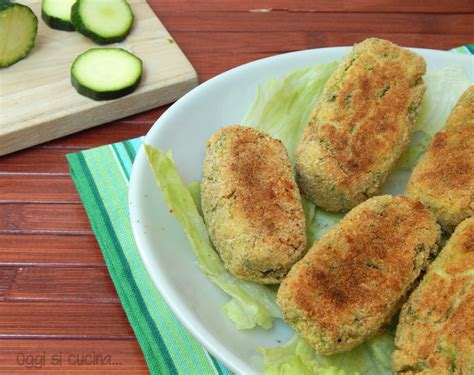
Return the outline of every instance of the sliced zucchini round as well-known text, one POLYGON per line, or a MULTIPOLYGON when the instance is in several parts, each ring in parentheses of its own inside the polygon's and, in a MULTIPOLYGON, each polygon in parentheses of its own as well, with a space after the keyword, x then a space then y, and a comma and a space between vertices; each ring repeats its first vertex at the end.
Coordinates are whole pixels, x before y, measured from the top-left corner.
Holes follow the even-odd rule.
POLYGON ((54 29, 68 31, 73 31, 75 30, 74 26, 71 21, 71 9, 76 0, 42 0, 42 18, 48 26, 54 29))
POLYGON ((77 0, 71 10, 71 20, 76 30, 89 38, 98 44, 108 44, 123 41, 129 33, 132 26, 134 17, 130 6, 126 0, 77 0))
POLYGON ((26 57, 34 46, 37 33, 37 26, 38 22, 37 18, 31 9, 27 6, 11 2, 7 0, 0 0, 0 68, 7 67, 26 57))
POLYGON ((129 94, 137 88, 140 82, 142 74, 142 61, 136 56, 129 52, 119 48, 92 48, 78 56, 73 63, 71 69, 71 81, 73 85, 79 93, 94 100, 109 100, 118 98, 129 94))

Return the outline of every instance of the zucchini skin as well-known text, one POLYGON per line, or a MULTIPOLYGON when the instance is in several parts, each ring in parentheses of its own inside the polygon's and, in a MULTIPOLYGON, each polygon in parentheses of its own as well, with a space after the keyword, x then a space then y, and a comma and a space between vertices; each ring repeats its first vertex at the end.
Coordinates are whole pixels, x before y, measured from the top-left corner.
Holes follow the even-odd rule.
POLYGON ((132 86, 118 90, 100 92, 96 91, 84 86, 71 74, 71 82, 74 87, 78 93, 91 99, 97 101, 111 100, 120 98, 129 94, 136 90, 139 85, 141 80, 141 76, 132 86))
POLYGON ((122 34, 118 36, 112 37, 104 37, 95 33, 87 28, 83 22, 79 10, 81 0, 77 0, 77 2, 72 6, 71 11, 71 21, 74 26, 75 30, 89 38, 96 43, 100 45, 104 45, 123 41, 128 35, 133 25, 134 19, 134 15, 129 4, 126 3, 129 8, 132 15, 132 21, 129 28, 122 34))
MULTIPOLYGON (((139 85, 141 81, 143 74, 143 62, 140 58, 133 54, 132 55, 140 61, 141 69, 140 75, 134 84, 130 86, 118 90, 104 91, 97 91, 83 85, 75 76, 73 70, 75 62, 83 55, 89 52, 89 50, 76 57, 71 67, 71 83, 78 93, 91 99, 96 101, 100 101, 117 99, 121 97, 125 96, 135 91, 139 85)), ((125 52, 131 54, 129 51, 123 50, 125 52)))
POLYGON ((57 17, 52 16, 48 15, 42 8, 41 15, 41 16, 43 20, 50 28, 63 31, 75 31, 75 29, 74 25, 70 22, 64 20, 57 17))
POLYGON ((0 0, 0 12, 7 8, 16 5, 10 0, 0 0))
POLYGON ((22 59, 26 58, 35 45, 38 29, 38 20, 34 12, 27 6, 22 4, 14 3, 9 0, 0 0, 0 13, 11 7, 22 7, 26 9, 33 17, 35 21, 34 36, 29 46, 25 49, 24 53, 20 55, 15 59, 9 62, 4 64, 0 63, 0 68, 6 68, 13 65, 22 59))

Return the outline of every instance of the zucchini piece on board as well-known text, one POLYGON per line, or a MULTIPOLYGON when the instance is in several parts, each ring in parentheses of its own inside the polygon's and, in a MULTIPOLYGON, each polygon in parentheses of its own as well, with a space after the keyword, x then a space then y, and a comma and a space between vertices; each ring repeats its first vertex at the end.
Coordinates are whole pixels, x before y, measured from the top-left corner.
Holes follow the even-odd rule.
POLYGON ((24 5, 12 2, 8 0, 0 0, 0 68, 7 67, 26 57, 34 46, 37 33, 37 26, 38 22, 37 18, 31 9, 24 5))
POLYGON ((42 11, 41 15, 43 20, 48 26, 54 29, 66 31, 75 31, 74 26, 71 21, 71 9, 76 0, 42 0, 42 11))
POLYGON ((76 30, 98 44, 108 44, 123 41, 129 33, 132 26, 134 17, 130 6, 126 0, 78 0, 73 6, 71 10, 71 20, 76 30))
POLYGON ((92 48, 78 56, 73 63, 71 69, 71 80, 72 84, 80 94, 88 97, 94 100, 109 100, 118 98, 129 94, 137 88, 140 82, 142 74, 142 61, 138 57, 131 53, 119 48, 92 48))

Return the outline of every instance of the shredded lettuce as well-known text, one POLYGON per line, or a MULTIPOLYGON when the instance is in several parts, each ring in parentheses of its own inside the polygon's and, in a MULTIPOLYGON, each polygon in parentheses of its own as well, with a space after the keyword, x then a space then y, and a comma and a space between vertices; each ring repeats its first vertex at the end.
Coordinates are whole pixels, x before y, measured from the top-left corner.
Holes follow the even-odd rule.
POLYGON ((431 143, 433 138, 426 132, 422 130, 416 130, 413 134, 410 140, 409 144, 407 148, 400 158, 395 169, 398 170, 404 170, 411 171, 418 162, 431 143))
MULTIPOLYGON (((294 163, 296 148, 308 121, 309 116, 329 77, 337 69, 338 61, 327 64, 319 64, 302 69, 296 70, 281 79, 273 79, 267 83, 265 87, 259 87, 253 104, 243 120, 243 124, 259 129, 282 141, 286 148, 291 161, 294 163)), ((305 213, 308 248, 325 233, 325 231, 337 223, 344 215, 326 212, 318 208, 311 202, 303 198, 302 202, 305 213)))
MULTIPOLYGON (((224 306, 224 312, 235 324, 238 329, 248 329, 258 326, 270 329, 274 318, 281 318, 281 313, 276 304, 276 289, 266 286, 237 279, 227 271, 209 239, 202 215, 200 204, 200 182, 189 183, 187 189, 174 165, 170 155, 164 154, 161 150, 145 145, 145 150, 159 186, 168 204, 181 224, 195 252, 202 270, 211 280, 232 297, 231 301, 224 306)), ((329 64, 321 64, 295 71, 280 80, 273 80, 268 83, 265 90, 259 89, 256 100, 246 116, 245 124, 256 127, 283 141, 293 159, 297 144, 302 134, 312 107, 330 75, 337 68, 337 62, 329 64)), ((318 224, 314 214, 316 210, 315 205, 307 201, 305 212, 308 224, 307 233, 313 239, 315 231, 313 226, 318 224)))
POLYGON ((316 207, 313 203, 306 199, 307 198, 302 197, 302 199, 301 199, 305 217, 306 228, 307 248, 308 249, 311 247, 314 241, 313 237, 313 229, 316 218, 316 207))
POLYGON ((442 129, 452 109, 459 99, 462 94, 471 84, 461 64, 452 64, 433 73, 425 74, 424 81, 427 87, 426 91, 423 97, 421 109, 416 123, 415 130, 422 130, 431 136, 442 129))
POLYGON ((391 361, 391 356, 394 349, 393 329, 390 329, 365 342, 351 351, 329 356, 323 356, 316 353, 299 335, 295 334, 291 340, 285 345, 277 348, 267 349, 258 349, 264 355, 264 369, 266 375, 290 375, 294 374, 323 375, 347 375, 351 374, 378 375, 392 374, 391 361))
POLYGON ((400 159, 396 168, 402 170, 412 170, 431 143, 434 135, 443 128, 446 121, 452 109, 462 94, 471 83, 468 79, 461 64, 452 64, 433 73, 425 74, 424 79, 427 88, 423 98, 419 114, 415 126, 415 130, 407 149, 400 159))
MULTIPOLYGON (((237 279, 226 270, 209 239, 200 208, 200 182, 193 183, 186 189, 171 159, 160 150, 145 146, 149 161, 166 200, 184 229, 193 247, 202 270, 209 278, 231 296, 232 300, 224 306, 224 311, 239 329, 253 328, 257 325, 266 328, 271 327, 274 318, 282 318, 276 303, 276 289, 237 279)), ((338 62, 321 64, 295 71, 280 79, 271 80, 264 88, 260 87, 254 102, 243 121, 246 125, 260 129, 283 142, 293 164, 297 145, 302 135, 312 109, 328 78, 337 67, 338 62)), ((321 375, 380 374, 392 374, 391 357, 394 347, 394 325, 389 329, 349 352, 328 356, 320 356, 297 334, 285 345, 278 348, 258 349, 264 356, 265 374, 272 375, 312 374, 321 375)), ((452 65, 424 77, 427 89, 423 99, 414 134, 406 151, 402 156, 396 168, 389 176, 384 192, 401 194, 400 186, 405 185, 409 173, 429 146, 435 133, 441 129, 459 97, 469 84, 461 65, 452 65)), ((304 198, 302 202, 305 214, 308 248, 345 215, 325 212, 304 198)))
POLYGON ((328 78, 337 69, 338 61, 327 64, 320 64, 297 70, 280 79, 271 79, 264 88, 259 87, 255 100, 243 121, 245 125, 259 129, 282 141, 286 148, 291 161, 294 162, 296 148, 306 126, 308 118, 317 99, 320 95, 328 78))
POLYGON ((201 182, 199 181, 194 181, 190 183, 189 183, 187 187, 187 188, 190 193, 192 197, 196 207, 201 217, 203 217, 203 214, 201 204, 201 182))
POLYGON ((323 210, 308 200, 302 196, 302 203, 305 215, 306 227, 307 247, 308 249, 312 246, 314 242, 320 238, 325 234, 327 230, 331 228, 335 225, 344 217, 345 213, 333 213, 323 210))
POLYGON ((307 236, 308 242, 314 243, 314 242, 322 237, 326 232, 340 221, 345 215, 344 213, 331 213, 313 205, 315 207, 314 222, 309 226, 309 230, 307 232, 307 236))
POLYGON ((197 258, 200 267, 207 277, 233 298, 223 309, 240 330, 260 326, 267 329, 271 327, 274 318, 281 318, 281 313, 276 304, 276 291, 265 286, 237 279, 225 269, 222 261, 213 247, 208 235, 207 229, 202 217, 199 212, 200 207, 199 200, 200 190, 199 185, 193 183, 188 190, 174 164, 170 153, 166 154, 159 149, 145 144, 145 151, 159 187, 167 203, 184 230, 191 244, 197 258))
MULTIPOLYGON (((243 123, 256 127, 281 140, 287 148, 290 158, 293 162, 295 151, 315 102, 319 96, 328 77, 337 68, 337 62, 324 66, 320 65, 302 70, 298 70, 279 80, 271 80, 264 91, 261 87, 254 102, 243 123)), ((270 375, 303 374, 335 374, 339 375, 354 374, 392 374, 390 359, 394 347, 393 330, 388 330, 383 334, 370 340, 349 352, 326 357, 319 355, 296 334, 288 344, 279 348, 259 350, 264 354, 265 373, 270 375)), ((390 174, 383 191, 402 195, 409 174, 431 143, 434 134, 442 128, 451 110, 464 90, 470 85, 461 65, 452 65, 424 77, 427 89, 423 99, 414 134, 405 152, 402 156, 394 172, 390 174)), ((307 237, 309 246, 340 220, 345 215, 326 212, 303 198, 302 202, 305 212, 307 237)))

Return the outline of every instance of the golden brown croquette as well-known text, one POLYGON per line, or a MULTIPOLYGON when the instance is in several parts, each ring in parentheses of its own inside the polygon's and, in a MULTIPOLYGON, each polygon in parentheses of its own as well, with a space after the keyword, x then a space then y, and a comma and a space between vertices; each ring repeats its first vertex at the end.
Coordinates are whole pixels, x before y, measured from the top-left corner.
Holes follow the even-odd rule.
POLYGON ((425 88, 422 78, 426 70, 425 60, 415 53, 384 40, 371 38, 353 46, 353 50, 347 55, 325 85, 323 92, 316 104, 296 154, 296 179, 303 195, 325 210, 336 212, 347 211, 377 193, 409 142, 425 88))
POLYGON ((433 212, 444 231, 451 233, 458 224, 463 220, 474 215, 474 86, 470 86, 463 94, 450 115, 443 131, 438 132, 429 148, 414 170, 408 182, 406 195, 421 202, 433 212))
POLYGON ((384 195, 371 198, 350 211, 337 225, 324 235, 292 269, 279 288, 277 302, 283 313, 284 319, 320 354, 327 355, 350 350, 375 334, 395 313, 422 270, 426 268, 430 254, 436 253, 440 236, 440 229, 433 215, 422 204, 405 197, 384 195))
POLYGON ((306 249, 305 220, 300 196, 286 150, 282 143, 260 131, 242 126, 230 126, 221 129, 210 138, 203 167, 202 194, 202 205, 204 217, 211 239, 228 270, 237 277, 265 284, 280 283, 293 264, 303 256, 306 249))
POLYGON ((452 236, 433 263, 429 267, 427 272, 422 281, 404 305, 401 312, 395 340, 396 348, 392 357, 393 367, 397 372, 435 374, 474 374, 474 218, 469 218, 459 224, 452 236))

